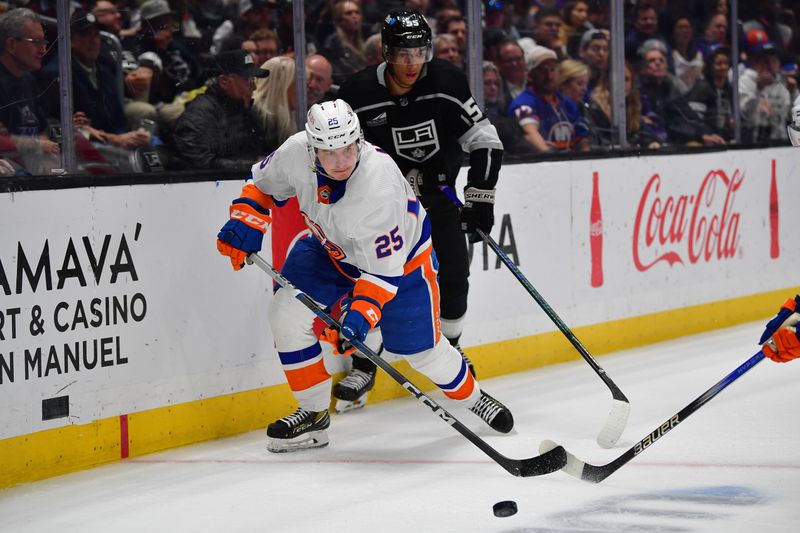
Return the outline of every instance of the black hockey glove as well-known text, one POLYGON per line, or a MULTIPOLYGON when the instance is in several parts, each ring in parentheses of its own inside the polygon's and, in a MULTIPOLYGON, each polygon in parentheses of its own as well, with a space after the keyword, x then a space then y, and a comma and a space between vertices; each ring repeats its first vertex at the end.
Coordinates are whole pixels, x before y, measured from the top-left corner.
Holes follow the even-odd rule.
POLYGON ((490 231, 494 222, 494 217, 493 212, 495 193, 495 189, 484 190, 466 186, 464 193, 465 201, 462 209, 460 218, 462 231, 468 234, 469 242, 474 243, 480 241, 482 237, 475 231, 479 229, 486 233, 490 231))

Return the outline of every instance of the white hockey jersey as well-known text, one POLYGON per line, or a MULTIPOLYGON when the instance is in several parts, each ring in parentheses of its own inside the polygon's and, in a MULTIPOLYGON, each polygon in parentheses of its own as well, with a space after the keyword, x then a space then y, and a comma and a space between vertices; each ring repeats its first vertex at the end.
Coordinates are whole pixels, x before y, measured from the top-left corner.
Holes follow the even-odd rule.
MULTIPOLYGON (((253 182, 260 191, 271 196, 278 206, 295 195, 307 226, 333 259, 359 269, 357 292, 368 294, 381 306, 394 296, 406 269, 413 270, 414 258, 431 253, 430 224, 423 208, 397 166, 389 155, 367 142, 363 142, 359 163, 350 177, 343 181, 336 181, 317 173, 311 163, 306 132, 299 132, 292 136, 264 160, 252 166, 253 182)), ((354 269, 343 268, 346 274, 354 269)))

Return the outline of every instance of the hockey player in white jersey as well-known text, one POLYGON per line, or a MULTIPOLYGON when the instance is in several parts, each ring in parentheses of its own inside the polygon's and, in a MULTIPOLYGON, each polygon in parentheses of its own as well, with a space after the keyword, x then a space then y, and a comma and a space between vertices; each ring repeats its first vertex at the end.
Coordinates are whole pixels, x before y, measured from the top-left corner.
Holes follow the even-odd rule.
MULTIPOLYGON (((235 271, 242 267, 248 254, 260 250, 263 234, 270 223, 269 211, 296 195, 302 215, 313 235, 294 244, 281 271, 296 287, 327 308, 347 294, 340 332, 328 332, 342 352, 349 347, 348 341, 355 338, 363 342, 370 330, 380 325, 385 350, 404 357, 417 370, 432 380, 450 399, 461 402, 498 432, 508 433, 513 427, 513 416, 505 406, 481 390, 458 352, 441 333, 436 257, 431 244, 430 223, 422 206, 392 158, 376 147, 364 141, 358 118, 346 102, 340 100, 316 104, 308 112, 305 132, 296 133, 266 159, 252 167, 252 182, 244 186, 242 197, 232 203, 229 220, 218 234, 218 250, 230 258, 235 271)), ((270 306, 269 317, 277 351, 290 387, 300 406, 295 412, 267 426, 268 450, 275 453, 327 446, 331 381, 323 362, 320 343, 313 330, 314 314, 286 290, 277 289, 270 306)))
POLYGON ((800 96, 798 96, 793 105, 791 112, 791 117, 792 119, 790 123, 787 127, 788 136, 793 146, 800 146, 800 96))

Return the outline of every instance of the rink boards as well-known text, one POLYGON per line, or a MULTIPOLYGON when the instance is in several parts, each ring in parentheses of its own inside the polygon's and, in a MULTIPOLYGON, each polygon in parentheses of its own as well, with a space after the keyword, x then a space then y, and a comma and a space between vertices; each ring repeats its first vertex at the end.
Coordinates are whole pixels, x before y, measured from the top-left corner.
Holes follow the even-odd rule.
MULTIPOLYGON (((294 407, 275 353, 265 311, 272 291, 270 279, 254 267, 235 273, 215 249, 215 235, 242 183, 220 182, 97 187, 0 194, 3 230, 0 240, 0 488, 176 446, 260 428, 294 407)), ((788 148, 698 154, 507 165, 502 169, 492 236, 535 288, 593 355, 766 317, 800 288, 796 271, 800 254, 793 229, 800 226, 796 203, 800 195, 797 153, 788 148)), ((470 309, 462 342, 483 378, 515 372, 580 357, 548 317, 491 250, 479 244, 472 248, 470 309)), ((295 227, 279 215, 275 225, 276 264, 295 237, 295 227)), ((406 394, 381 374, 371 402, 406 394)), ((342 372, 344 360, 328 355, 325 362, 332 374, 342 372)), ((430 384, 399 361, 397 366, 425 389, 430 384)))

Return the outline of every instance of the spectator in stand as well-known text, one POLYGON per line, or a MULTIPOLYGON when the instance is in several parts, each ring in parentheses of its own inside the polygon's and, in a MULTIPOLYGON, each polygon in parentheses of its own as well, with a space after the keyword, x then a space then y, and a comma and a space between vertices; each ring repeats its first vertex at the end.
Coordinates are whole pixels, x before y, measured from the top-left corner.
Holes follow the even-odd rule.
POLYGON ((593 29, 588 20, 588 11, 589 7, 588 0, 574 0, 567 2, 562 11, 562 15, 563 23, 560 30, 559 37, 562 44, 566 45, 568 57, 579 58, 579 47, 583 34, 588 30, 593 29))
POLYGON ((160 76, 162 65, 160 58, 153 52, 145 52, 140 57, 135 59, 133 70, 125 73, 124 82, 125 92, 124 109, 130 129, 133 129, 144 119, 157 121, 160 113, 150 101, 151 87, 154 79, 160 76))
POLYGON ((500 89, 502 81, 497 67, 493 62, 483 61, 483 88, 485 109, 484 114, 495 127, 503 144, 505 153, 523 154, 528 153, 535 153, 532 147, 525 139, 520 128, 514 119, 508 115, 508 101, 504 99, 500 89))
MULTIPOLYGON (((214 33, 226 20, 228 10, 236 10, 233 6, 229 8, 223 0, 185 0, 186 11, 182 18, 182 32, 195 55, 208 54, 211 47, 214 33)), ((124 0, 135 5, 136 0, 124 0)))
POLYGON ((433 35, 448 33, 447 31, 446 24, 450 19, 463 17, 463 13, 456 4, 452 4, 450 5, 444 6, 437 10, 435 15, 436 27, 433 35))
MULTIPOLYGON (((259 64, 258 60, 257 49, 255 42, 249 39, 241 41, 239 48, 243 49, 249 53, 253 59, 254 63, 259 64)), ((226 43, 225 49, 229 50, 234 48, 227 48, 227 44, 229 44, 234 41, 230 38, 226 43)))
POLYGON ((463 70, 465 66, 462 57, 458 49, 457 40, 450 33, 437 35, 433 40, 434 57, 447 61, 448 61, 463 70))
POLYGON ((140 8, 141 28, 131 40, 127 40, 124 44, 138 58, 150 51, 161 63, 161 68, 155 70, 151 83, 149 100, 151 104, 169 103, 182 91, 191 90, 201 85, 200 65, 182 38, 173 34, 178 27, 176 15, 165 0, 147 0, 140 8))
POLYGON ((634 6, 633 19, 633 27, 630 32, 626 35, 625 42, 625 56, 628 61, 637 61, 640 55, 639 51, 646 41, 653 40, 658 40, 664 45, 664 49, 667 50, 666 39, 659 33, 658 22, 658 12, 652 3, 644 2, 639 2, 634 6))
POLYGON ((609 38, 606 30, 596 29, 586 31, 581 38, 579 49, 579 57, 590 67, 590 72, 587 93, 590 94, 594 87, 606 80, 608 76, 609 64, 609 38))
POLYGON ((655 131, 664 132, 662 138, 658 139, 662 146, 668 142, 672 144, 706 144, 710 145, 725 144, 725 140, 710 130, 690 107, 678 87, 678 80, 668 72, 666 51, 662 42, 654 39, 644 43, 641 48, 642 60, 640 87, 643 105, 647 110, 646 118, 650 121, 655 131))
POLYGON ((457 50, 462 60, 466 59, 468 54, 467 37, 467 25, 466 20, 462 15, 457 17, 452 17, 444 21, 443 25, 445 30, 445 33, 451 35, 455 40, 457 50))
POLYGON ((510 102, 525 90, 527 79, 525 54, 522 48, 517 41, 510 39, 506 39, 498 46, 498 55, 497 66, 502 79, 502 85, 501 89, 504 100, 510 102))
POLYGON ((348 77, 364 68, 366 64, 366 59, 364 53, 364 41, 361 33, 362 17, 361 9, 358 3, 352 0, 343 0, 333 5, 332 11, 335 30, 325 40, 320 51, 330 62, 333 68, 333 79, 338 86, 348 77))
MULTIPOLYGON (((130 131, 122 105, 122 97, 119 93, 114 65, 100 58, 101 41, 100 28, 93 13, 78 9, 73 12, 70 20, 72 71, 72 101, 74 113, 82 113, 81 120, 76 120, 76 124, 82 125, 81 132, 92 141, 109 144, 122 148, 131 149, 148 145, 150 137, 146 132, 130 131)), ((50 117, 58 117, 60 113, 61 91, 59 85, 59 69, 58 58, 54 57, 42 70, 41 80, 49 88, 42 93, 42 100, 46 102, 50 117)))
POLYGON ((760 30, 764 32, 777 51, 778 57, 782 59, 796 52, 792 49, 792 43, 796 29, 796 23, 793 10, 784 8, 782 0, 763 0, 753 3, 753 18, 742 23, 742 35, 746 35, 754 30, 760 30), (789 22, 791 26, 785 23, 789 22))
POLYGON ((721 14, 713 14, 705 23, 704 28, 703 37, 697 41, 697 46, 703 55, 704 61, 707 60, 711 52, 718 47, 725 46, 728 41, 727 33, 728 25, 727 17, 721 14))
POLYGON ((588 21, 589 25, 593 28, 600 29, 610 29, 610 9, 608 0, 589 0, 588 21))
POLYGON ((557 92, 556 85, 558 70, 558 60, 555 52, 547 48, 538 46, 531 51, 529 66, 529 87, 510 103, 509 115, 513 116, 523 131, 525 138, 537 152, 564 151, 589 151, 588 132, 579 110, 572 101, 565 98, 557 92))
POLYGON ((333 93, 331 90, 333 86, 332 71, 332 67, 329 61, 323 56, 319 54, 308 55, 305 62, 307 80, 306 85, 307 107, 309 108, 314 104, 321 102, 335 99, 335 94, 333 94, 339 87, 335 87, 333 93))
POLYGON ((786 139, 786 125, 791 107, 791 96, 789 91, 779 78, 780 64, 777 48, 762 29, 756 29, 746 33, 747 67, 739 79, 739 87, 741 114, 743 129, 742 138, 744 142, 758 143, 786 139))
MULTIPOLYGON (((559 60, 566 58, 566 43, 562 42, 559 37, 562 24, 560 13, 556 8, 548 7, 541 7, 533 18, 532 35, 535 45, 543 46, 555 52, 559 60)), ((530 53, 530 49, 526 48, 526 52, 530 53)))
POLYGON ((500 32, 510 38, 517 39, 521 37, 520 33, 513 22, 513 14, 514 8, 509 2, 505 2, 501 0, 489 0, 485 3, 484 32, 484 42, 491 31, 500 32))
POLYGON ((701 52, 694 42, 694 33, 692 23, 689 17, 682 16, 676 19, 672 29, 671 48, 671 69, 673 74, 680 79, 688 92, 703 75, 704 60, 701 52))
POLYGON ((0 15, 0 103, 0 123, 4 124, 26 169, 35 174, 47 173, 58 165, 59 145, 47 138, 47 116, 38 101, 39 92, 33 74, 41 69, 48 43, 44 38, 44 31, 38 15, 27 8, 16 8, 0 15))
MULTIPOLYGON (((660 134, 646 118, 633 69, 630 63, 626 62, 624 68, 624 79, 626 122, 626 137, 630 146, 657 149, 661 146, 658 139, 666 136, 660 134)), ((588 114, 588 123, 591 135, 590 144, 593 149, 613 147, 617 142, 612 126, 612 98, 609 83, 609 78, 605 77, 593 90, 590 95, 588 114)))
POLYGON ((267 77, 269 72, 256 66, 251 57, 245 50, 238 49, 223 52, 214 57, 210 71, 218 73, 205 93, 198 96, 188 104, 176 123, 172 141, 176 151, 190 168, 249 168, 253 162, 267 154, 266 148, 260 140, 250 110, 255 88, 254 79, 267 77))
POLYGON ((732 87, 728 77, 730 66, 730 49, 723 47, 719 47, 710 54, 704 68, 704 77, 698 80, 686 97, 690 107, 701 116, 710 129, 728 142, 732 141, 734 137, 732 107, 732 87))
MULTIPOLYGON (((116 38, 121 45, 124 36, 122 33, 122 15, 114 2, 107 0, 97 0, 91 11, 96 18, 100 30, 109 34, 116 38)), ((123 73, 127 74, 132 71, 137 67, 137 63, 136 59, 130 51, 123 49, 120 58, 116 48, 103 39, 101 43, 101 58, 108 59, 114 65, 115 69, 121 66, 123 73)))
POLYGON ((281 43, 277 33, 264 27, 250 34, 248 38, 256 44, 256 64, 261 65, 270 59, 279 55, 281 48, 281 43))
POLYGON ((273 26, 274 10, 274 4, 266 0, 239 0, 237 10, 238 17, 234 19, 229 19, 222 23, 214 32, 210 49, 212 54, 219 53, 225 46, 225 41, 234 36, 248 36, 261 29, 268 29, 273 26))
POLYGON ((568 59, 561 62, 558 67, 558 75, 556 85, 557 89, 563 96, 571 101, 579 110, 584 117, 584 104, 588 99, 587 93, 590 69, 586 64, 580 61, 571 59, 568 59))
POLYGON ((96 18, 98 24, 104 32, 106 31, 118 37, 122 29, 122 15, 115 4, 110 0, 97 0, 92 10, 92 12, 96 18))
POLYGON ((293 57, 279 56, 270 60, 261 67, 270 71, 270 77, 258 81, 254 97, 253 110, 256 116, 260 132, 265 141, 265 152, 270 153, 283 143, 286 139, 297 131, 295 118, 296 102, 295 75, 295 63, 293 57))
POLYGON ((378 32, 371 35, 366 39, 364 47, 364 52, 366 64, 367 66, 371 66, 379 64, 383 62, 382 49, 382 40, 380 32, 378 32))

